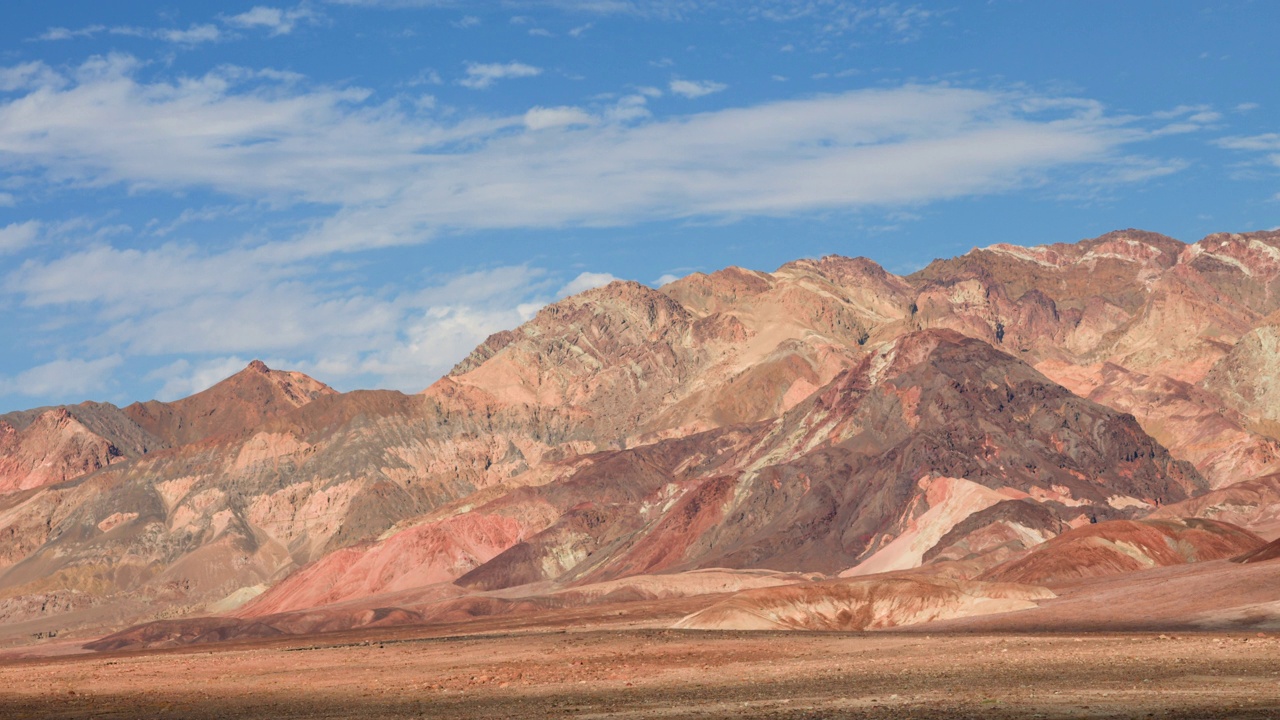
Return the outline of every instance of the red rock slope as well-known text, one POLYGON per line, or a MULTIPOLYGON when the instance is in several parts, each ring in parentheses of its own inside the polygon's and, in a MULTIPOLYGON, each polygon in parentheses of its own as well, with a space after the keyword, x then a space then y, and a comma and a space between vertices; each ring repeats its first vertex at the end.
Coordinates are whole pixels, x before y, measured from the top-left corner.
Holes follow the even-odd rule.
POLYGON ((1242 528, 1214 520, 1191 519, 1171 520, 1113 521, 1083 526, 1053 538, 1021 558, 996 566, 983 575, 983 579, 1006 582, 1055 585, 1087 578, 1127 573, 1146 569, 1234 557, 1263 547, 1266 541, 1242 528))

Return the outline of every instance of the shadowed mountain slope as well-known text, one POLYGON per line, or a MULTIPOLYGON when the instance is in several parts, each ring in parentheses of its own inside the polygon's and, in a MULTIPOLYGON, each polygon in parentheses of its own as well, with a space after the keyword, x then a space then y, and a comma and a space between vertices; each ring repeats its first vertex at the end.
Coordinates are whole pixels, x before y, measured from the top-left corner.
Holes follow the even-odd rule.
POLYGON ((1191 466, 1174 460, 1129 418, 1068 393, 1019 360, 951 331, 927 331, 905 336, 864 361, 776 421, 592 457, 570 477, 503 497, 475 510, 479 513, 556 517, 552 523, 459 579, 463 586, 490 589, 543 580, 589 582, 628 575, 714 566, 792 568, 834 572, 877 558, 885 570, 917 567, 934 545, 909 542, 942 535, 970 515, 1007 500, 1022 500, 1048 508, 1044 528, 1031 528, 1025 538, 1043 539, 1065 523, 1088 522, 1089 516, 1122 516, 1157 503, 1175 501, 1203 488, 1203 481, 1191 466), (946 516, 946 528, 928 513, 946 516))

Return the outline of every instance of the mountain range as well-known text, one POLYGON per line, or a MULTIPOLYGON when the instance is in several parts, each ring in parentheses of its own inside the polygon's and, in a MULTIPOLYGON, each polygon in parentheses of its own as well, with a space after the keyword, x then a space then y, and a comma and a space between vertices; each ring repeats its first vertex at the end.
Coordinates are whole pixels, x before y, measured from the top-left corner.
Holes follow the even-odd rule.
MULTIPOLYGON (((1280 534, 1280 232, 1211 235, 1191 245, 1147 231, 1125 230, 1070 244, 986 247, 900 277, 863 258, 798 259, 770 273, 738 268, 689 275, 657 289, 621 281, 550 304, 523 326, 491 336, 443 378, 416 395, 380 390, 342 393, 300 373, 269 369, 261 361, 191 398, 118 407, 93 401, 0 416, 0 643, 113 634, 88 647, 107 649, 460 619, 681 597, 679 627, 855 629, 921 623, 1066 618, 1090 590, 1133 579, 1134 597, 1161 591, 1152 576, 1193 587, 1196 577, 1280 579, 1272 541, 1280 534)), ((1266 597, 1243 591, 1194 607, 1172 607, 1150 622, 1280 624, 1266 597)), ((1119 602, 1113 617, 1089 622, 1142 624, 1119 602)))

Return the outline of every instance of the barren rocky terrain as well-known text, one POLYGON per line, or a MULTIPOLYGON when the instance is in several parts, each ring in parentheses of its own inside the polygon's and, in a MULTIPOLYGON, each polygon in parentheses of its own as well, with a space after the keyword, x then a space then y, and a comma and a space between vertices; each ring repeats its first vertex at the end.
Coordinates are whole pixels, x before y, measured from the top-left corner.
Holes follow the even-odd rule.
POLYGON ((625 627, 534 631, 494 628, 482 633, 474 626, 356 633, 251 645, 10 662, 0 666, 0 703, 11 718, 91 718, 162 717, 185 718, 771 718, 800 720, 846 718, 1273 718, 1280 714, 1280 637, 1266 633, 1085 634, 1075 632, 935 635, 769 632, 715 632, 641 628, 653 619, 625 627))
POLYGON ((1271 717, 1277 710, 1276 632, 1280 630, 1280 441, 1274 393, 1280 362, 1280 232, 1211 235, 1193 244, 1131 229, 1076 243, 977 249, 900 277, 863 258, 803 259, 766 272, 736 268, 688 276, 658 288, 620 281, 549 305, 523 326, 493 335, 445 377, 414 396, 390 391, 336 392, 316 379, 256 362, 203 392, 177 401, 36 408, 0 416, 0 667, 5 713, 38 717, 182 716, 591 717, 1271 717))

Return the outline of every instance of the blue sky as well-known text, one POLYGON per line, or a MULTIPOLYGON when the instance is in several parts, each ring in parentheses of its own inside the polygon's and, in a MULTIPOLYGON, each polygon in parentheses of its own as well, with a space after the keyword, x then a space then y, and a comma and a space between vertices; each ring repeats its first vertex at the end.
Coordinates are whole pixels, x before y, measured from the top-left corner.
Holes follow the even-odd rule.
POLYGON ((254 359, 306 372, 343 390, 371 386, 420 391, 493 331, 515 326, 549 301, 617 277, 656 285, 674 276, 733 265, 770 270, 791 259, 830 253, 865 255, 901 274, 980 245, 1072 241, 1129 226, 1193 241, 1211 232, 1268 229, 1280 225, 1279 4, 1267 2, 690 2, 651 0, 527 0, 521 1, 343 0, 277 4, 5 0, 0 34, 0 411, 68 401, 173 399, 206 387, 254 359))

